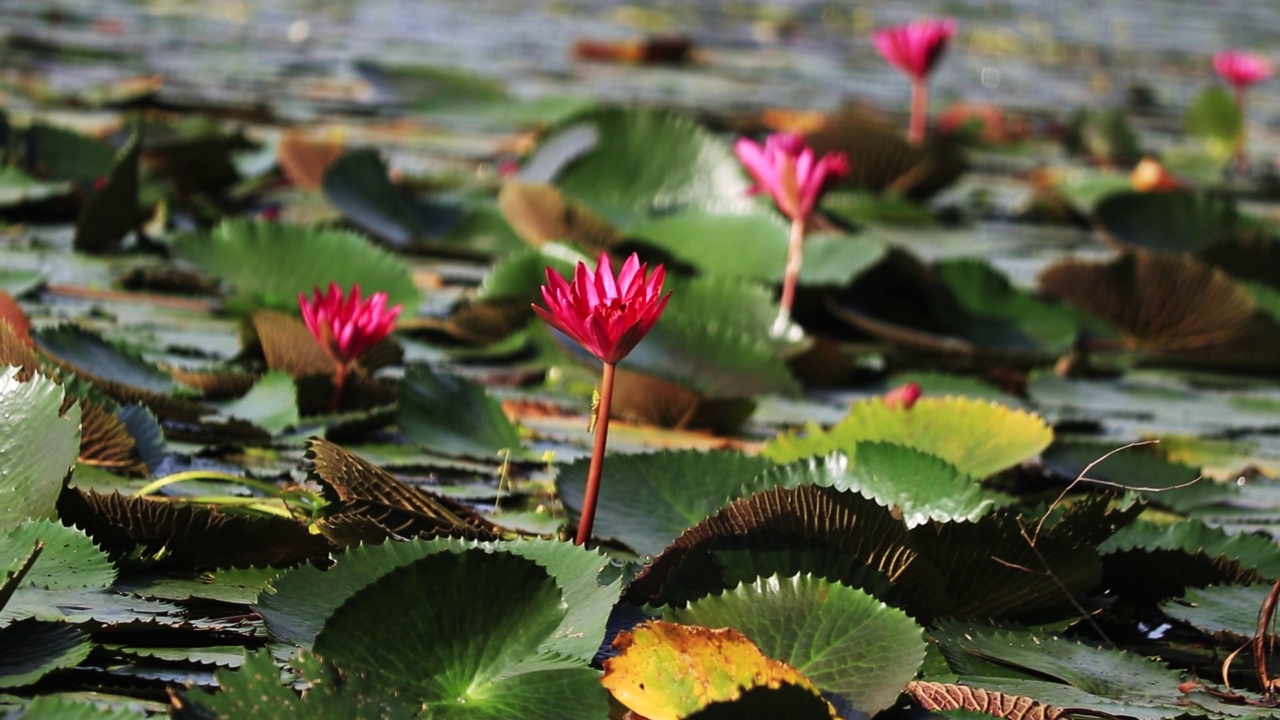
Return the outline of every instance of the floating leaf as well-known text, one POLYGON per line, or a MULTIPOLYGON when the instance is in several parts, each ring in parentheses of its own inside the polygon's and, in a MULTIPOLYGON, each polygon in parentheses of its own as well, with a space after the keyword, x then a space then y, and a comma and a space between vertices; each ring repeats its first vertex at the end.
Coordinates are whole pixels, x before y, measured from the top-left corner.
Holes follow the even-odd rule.
POLYGON ((1259 612, 1273 587, 1272 582, 1249 585, 1218 585, 1210 587, 1189 589, 1181 598, 1162 602, 1159 609, 1169 617, 1188 624, 1203 632, 1211 634, 1225 633, 1241 640, 1247 640, 1254 637, 1258 629, 1259 612))
POLYGON ((947 145, 913 145, 902 137, 897 127, 856 108, 850 108, 838 112, 825 120, 820 128, 807 134, 808 143, 818 156, 831 151, 844 152, 849 159, 851 170, 842 183, 879 193, 902 195, 919 200, 932 196, 959 178, 966 168, 966 162, 957 148, 947 145))
POLYGON ((1069 302, 1120 329, 1140 348, 1155 350, 1202 350, 1262 352, 1280 346, 1280 337, 1273 322, 1258 313, 1250 295, 1220 270, 1207 266, 1190 257, 1134 251, 1107 263, 1069 259, 1056 262, 1041 273, 1038 282, 1044 295, 1069 302))
POLYGON ((428 365, 411 366, 400 381, 398 394, 397 425, 408 440, 421 446, 444 453, 492 458, 505 450, 520 458, 526 454, 517 430, 503 412, 500 404, 486 393, 484 388, 461 377, 434 372, 428 365))
POLYGON ((859 493, 883 505, 897 509, 908 527, 914 527, 932 520, 943 522, 974 520, 1001 506, 1011 504, 1014 499, 1002 493, 987 489, 940 458, 905 446, 875 442, 862 442, 838 453, 792 462, 769 470, 756 481, 766 487, 794 487, 804 484, 815 484, 859 493))
POLYGON ((341 500, 341 505, 319 523, 318 528, 339 546, 351 544, 342 540, 340 534, 359 533, 366 539, 384 538, 391 534, 403 537, 446 535, 458 535, 471 538, 490 539, 496 535, 496 527, 477 513, 455 501, 405 484, 385 471, 332 443, 318 438, 308 440, 307 454, 313 464, 314 478, 341 500))
POLYGON ((552 182, 569 196, 582 201, 611 218, 634 218, 694 205, 713 204, 744 204, 750 184, 728 144, 683 116, 659 110, 631 108, 614 108, 589 111, 570 119, 549 133, 527 162, 521 179, 534 182, 552 182), (561 141, 568 136, 585 140, 570 149, 561 141))
POLYGON ((326 172, 343 153, 346 145, 339 139, 334 138, 314 137, 299 125, 285 131, 281 136, 277 149, 277 160, 282 172, 288 180, 296 186, 308 190, 315 190, 321 187, 326 172))
POLYGON ((1007 720, 1058 720, 1067 714, 1063 709, 1035 701, 1029 698, 955 684, 919 681, 913 681, 907 684, 905 692, 910 695, 926 710, 937 712, 963 710, 995 716, 1007 720))
POLYGON ((1242 231, 1245 224, 1230 198, 1218 195, 1185 191, 1151 192, 1129 192, 1112 194, 1097 204, 1094 217, 1105 238, 1122 248, 1133 247, 1170 252, 1198 252, 1216 243, 1230 239, 1242 231))
POLYGON ((366 294, 384 290, 389 296, 389 304, 404 304, 411 315, 418 306, 419 293, 401 260, 355 233, 340 230, 311 228, 280 223, 226 220, 207 234, 186 234, 174 238, 173 249, 176 256, 231 284, 235 291, 227 300, 227 309, 241 313, 267 308, 293 313, 298 309, 298 293, 307 293, 335 282, 346 289, 358 283, 366 294))
POLYGON ((39 176, 59 180, 69 180, 77 182, 92 182, 107 176, 116 161, 116 153, 109 145, 95 138, 64 128, 38 122, 31 126, 25 136, 26 148, 25 165, 39 176))
POLYGON ((298 424, 297 387, 288 373, 281 371, 270 371, 261 376, 253 387, 240 398, 222 404, 219 409, 222 416, 249 422, 273 434, 277 434, 298 424))
POLYGON ((90 638, 78 629, 65 624, 24 621, 0 628, 0 689, 20 687, 34 683, 46 675, 57 670, 74 667, 87 658, 92 646, 90 638))
POLYGON ((30 202, 37 202, 70 194, 73 186, 67 181, 44 181, 35 179, 16 166, 4 165, 0 167, 0 207, 8 208, 30 202))
MULTIPOLYGON (((636 455, 614 455, 607 458, 608 480, 601 484, 595 526, 598 536, 618 540, 642 555, 656 554, 685 529, 703 520, 731 501, 751 494, 753 478, 769 466, 769 462, 760 458, 730 452, 712 453, 689 450, 636 455), (690 483, 688 478, 699 478, 697 483, 690 483)), ((580 512, 589 462, 585 458, 560 468, 555 485, 562 501, 575 515, 580 512)))
POLYGON ((0 416, 4 416, 6 429, 0 436, 0 531, 9 529, 25 518, 50 519, 55 516, 58 496, 78 454, 80 438, 80 407, 73 404, 64 411, 63 390, 57 383, 39 374, 24 382, 18 380, 19 368, 0 368, 0 416))
POLYGON ((25 559, 38 541, 44 545, 40 556, 26 574, 24 585, 40 590, 99 589, 109 587, 115 580, 116 572, 110 561, 82 531, 47 520, 29 520, 18 525, 5 535, 0 535, 0 568, 20 558, 25 559))
POLYGON ((147 475, 148 467, 138 452, 135 439, 119 416, 103 405, 82 400, 80 405, 82 414, 80 448, 77 460, 82 464, 109 469, 120 475, 147 475))
POLYGON ((376 150, 370 149, 350 150, 332 163, 323 177, 324 195, 356 225, 375 236, 384 239, 394 246, 405 246, 424 237, 427 232, 417 212, 400 194, 389 178, 388 169, 376 150))
POLYGON ((762 686, 776 689, 785 686, 799 686, 818 696, 819 692, 812 682, 793 667, 767 657, 743 633, 727 628, 715 630, 658 621, 652 621, 632 631, 622 633, 613 643, 621 654, 606 661, 602 683, 617 700, 636 714, 649 720, 681 720, 713 703, 737 700, 747 689, 762 686))
POLYGON ((365 672, 384 689, 424 701, 439 718, 525 718, 575 720, 597 720, 608 712, 596 672, 583 661, 540 650, 568 613, 559 587, 537 563, 511 554, 471 550, 460 553, 437 553, 392 570, 353 594, 327 621, 315 641, 315 651, 341 667, 365 672), (405 604, 401 599, 433 587, 429 604, 405 604), (397 648, 395 664, 386 662, 389 647, 397 648), (477 598, 501 598, 501 602, 477 602, 477 598))
POLYGON ((694 601, 687 608, 668 611, 663 617, 676 622, 713 628, 730 627, 752 639, 767 656, 786 662, 826 692, 838 694, 852 711, 871 715, 894 704, 905 684, 914 677, 923 659, 925 646, 921 630, 908 616, 864 592, 805 574, 788 578, 775 576, 694 601))
POLYGON ((1280 550, 1272 540, 1250 534, 1232 535, 1193 519, 1184 519, 1173 525, 1163 526, 1148 522, 1135 523, 1106 540, 1098 549, 1104 555, 1113 584, 1123 584, 1128 593, 1162 599, 1181 592, 1185 587, 1223 582, 1248 583, 1280 578, 1280 550), (1169 567, 1177 567, 1177 573, 1167 572, 1169 567))
POLYGON ((91 195, 77 220, 73 244, 76 250, 84 252, 102 253, 117 250, 128 234, 137 231, 142 218, 138 210, 139 198, 139 163, 141 144, 139 136, 135 133, 120 151, 102 189, 98 190, 91 195))
POLYGON ((777 437, 766 446, 764 453, 776 462, 783 463, 840 450, 849 451, 860 442, 884 442, 902 445, 942 458, 964 473, 976 478, 984 478, 1036 456, 1052 441, 1052 432, 1043 419, 1024 411, 1016 410, 989 401, 956 397, 930 398, 921 398, 910 410, 891 408, 877 398, 855 401, 845 419, 826 431, 812 425, 804 436, 789 434, 777 437))
POLYGON ((498 196, 498 205, 504 218, 525 242, 537 249, 547 242, 568 241, 589 255, 600 253, 619 243, 622 237, 618 230, 580 203, 566 199, 558 189, 552 186, 511 181, 505 183, 498 196))
POLYGON ((157 567, 208 569, 237 565, 259 565, 282 564, 325 556, 330 547, 323 537, 309 533, 302 523, 274 516, 261 517, 228 514, 212 508, 183 502, 124 496, 117 493, 107 495, 70 488, 57 501, 60 518, 83 529, 109 553, 117 557, 133 551, 157 567))

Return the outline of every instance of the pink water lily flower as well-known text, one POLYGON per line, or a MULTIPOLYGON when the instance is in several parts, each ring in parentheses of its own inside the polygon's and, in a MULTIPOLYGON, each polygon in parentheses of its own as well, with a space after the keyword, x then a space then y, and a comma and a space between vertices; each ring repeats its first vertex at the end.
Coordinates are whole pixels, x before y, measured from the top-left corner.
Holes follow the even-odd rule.
POLYGON ((305 325, 313 337, 340 366, 344 368, 390 334, 403 308, 400 304, 387 308, 388 296, 386 292, 376 292, 366 300, 362 299, 360 285, 354 284, 349 296, 345 296, 337 282, 331 284, 326 294, 316 287, 313 292, 313 299, 308 299, 305 293, 299 293, 299 304, 305 325))
POLYGON ((1268 59, 1256 54, 1235 50, 1226 50, 1215 54, 1213 58, 1213 65, 1216 72, 1223 80, 1235 87, 1239 88, 1259 83, 1268 79, 1273 75, 1274 69, 1272 64, 1268 59))
POLYGON ((795 133, 776 133, 768 136, 763 146, 745 138, 739 139, 735 145, 735 152, 756 182, 752 193, 769 192, 782 212, 794 221, 805 221, 810 217, 821 194, 830 183, 848 174, 850 167, 846 156, 842 153, 827 153, 820 159, 815 159, 814 151, 806 145, 803 136, 795 133))
POLYGON ((649 276, 647 265, 641 264, 635 252, 628 258, 615 278, 608 255, 602 253, 594 273, 583 263, 578 263, 573 282, 569 283, 551 268, 546 269, 547 284, 540 289, 547 309, 534 304, 533 309, 544 321, 563 332, 593 355, 608 365, 613 365, 626 356, 651 329, 664 309, 670 296, 661 294, 666 269, 659 263, 649 276))
POLYGON ((912 382, 894 388, 884 394, 882 400, 887 407, 894 409, 910 410, 922 395, 922 389, 919 384, 912 382))
POLYGON ((922 79, 931 72, 958 29, 955 19, 938 19, 924 18, 904 24, 878 30, 873 35, 874 45, 884 59, 914 79, 922 79))

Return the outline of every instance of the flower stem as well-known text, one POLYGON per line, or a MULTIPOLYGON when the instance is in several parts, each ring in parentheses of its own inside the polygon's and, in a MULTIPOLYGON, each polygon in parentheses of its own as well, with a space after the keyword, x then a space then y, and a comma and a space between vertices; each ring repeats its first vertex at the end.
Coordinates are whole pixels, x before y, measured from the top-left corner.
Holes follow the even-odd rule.
POLYGON ((596 429, 583 504, 574 545, 584 546, 591 537, 605 452, 614 380, 615 364, 606 362, 603 366, 600 393, 600 402, 597 412, 596 429))
POLYGON ((914 145, 920 145, 925 141, 928 109, 928 94, 927 81, 924 77, 912 78, 912 87, 908 141, 914 145))
POLYGON ((333 390, 328 407, 328 412, 333 413, 338 411, 340 405, 345 383, 347 372, 347 367, 346 363, 339 362, 333 380, 333 390))
POLYGON ((1235 86, 1233 91, 1236 108, 1240 119, 1240 125, 1235 144, 1235 171, 1238 176, 1243 176, 1247 170, 1246 143, 1246 91, 1244 86, 1235 86))
POLYGON ((798 276, 802 266, 803 239, 806 229, 806 223, 804 218, 793 219, 791 225, 780 306, 780 310, 771 330, 771 336, 780 337, 785 333, 790 323, 798 276))

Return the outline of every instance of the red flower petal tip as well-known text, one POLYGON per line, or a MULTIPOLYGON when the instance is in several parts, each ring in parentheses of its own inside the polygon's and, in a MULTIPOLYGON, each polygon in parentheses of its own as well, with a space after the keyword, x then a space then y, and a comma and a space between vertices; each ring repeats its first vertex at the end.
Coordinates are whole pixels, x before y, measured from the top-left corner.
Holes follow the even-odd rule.
POLYGON ((795 133, 776 133, 768 136, 763 146, 745 138, 739 139, 735 145, 735 153, 756 182, 753 192, 769 192, 782 212, 794 221, 804 221, 811 215, 821 195, 830 184, 849 173, 851 167, 844 153, 828 153, 816 161, 814 151, 806 145, 803 136, 795 133))
POLYGON ((572 282, 567 282, 551 268, 546 268, 547 282, 541 289, 546 308, 534 304, 533 309, 545 322, 567 335, 591 354, 608 364, 614 364, 628 355, 653 326, 664 309, 670 296, 661 294, 666 271, 660 263, 649 274, 647 265, 641 263, 634 252, 624 263, 619 273, 614 275, 608 255, 602 253, 594 272, 579 262, 572 282))
POLYGON ((953 19, 939 19, 924 18, 903 24, 878 30, 873 34, 873 43, 880 54, 887 62, 915 79, 921 79, 928 75, 936 65, 957 30, 957 22, 953 19))
POLYGON ((354 284, 348 296, 336 282, 330 285, 326 293, 315 287, 311 300, 303 293, 299 293, 299 303, 304 322, 310 333, 334 360, 343 366, 352 362, 390 334, 404 306, 398 305, 387 307, 388 295, 384 292, 376 292, 367 299, 362 299, 360 285, 354 284))
POLYGON ((912 382, 897 387, 887 392, 883 397, 883 401, 886 406, 893 409, 897 409, 910 410, 922 395, 922 388, 916 383, 912 382))
POLYGON ((1256 84, 1268 79, 1273 75, 1274 69, 1270 60, 1256 54, 1235 50, 1226 50, 1215 54, 1213 58, 1213 65, 1216 72, 1222 79, 1237 88, 1256 84))

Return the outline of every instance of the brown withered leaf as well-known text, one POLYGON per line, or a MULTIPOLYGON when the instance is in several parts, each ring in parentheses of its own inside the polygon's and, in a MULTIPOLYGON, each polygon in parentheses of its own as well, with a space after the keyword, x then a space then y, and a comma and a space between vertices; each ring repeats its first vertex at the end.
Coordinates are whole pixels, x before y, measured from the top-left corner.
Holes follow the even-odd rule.
POLYGON ((311 533, 305 524, 285 518, 227 514, 213 507, 176 501, 125 496, 118 493, 107 495, 66 486, 58 499, 58 513, 62 520, 84 530, 114 559, 135 553, 154 567, 200 571, 218 568, 291 564, 326 557, 331 547, 323 537, 311 533))
POLYGON ((821 127, 808 134, 808 142, 819 156, 827 152, 844 152, 850 161, 851 171, 842 182, 878 192, 902 195, 915 199, 926 199, 951 184, 963 174, 967 165, 960 150, 948 144, 911 145, 901 134, 899 128, 855 107, 840 110, 828 117, 821 127))
POLYGON ((258 379, 256 374, 234 370, 212 371, 188 370, 163 363, 158 366, 184 386, 200 391, 202 397, 209 400, 222 400, 241 397, 251 389, 258 379))
POLYGON ((522 239, 535 248, 552 241, 569 240, 590 255, 605 251, 621 242, 622 234, 609 223, 582 204, 565 198, 560 190, 550 185, 518 182, 506 182, 498 195, 498 205, 505 219, 522 239))
POLYGON ((896 589, 917 600, 918 610, 932 609, 927 601, 943 602, 937 572, 912 549, 905 524, 888 509, 856 493, 809 485, 793 488, 768 490, 734 502, 684 532, 639 572, 627 592, 628 600, 641 605, 661 597, 666 602, 687 600, 734 585, 736 581, 718 576, 721 571, 713 556, 720 550, 738 551, 782 547, 822 547, 860 567, 867 566, 893 582, 896 589), (678 576, 686 587, 672 588, 668 583, 678 576), (728 580, 731 585, 717 587, 728 580))
POLYGON ((317 137, 305 128, 294 127, 287 130, 282 134, 277 149, 277 161, 285 177, 297 187, 308 190, 315 190, 321 187, 325 173, 334 162, 342 155, 346 148, 345 143, 331 138, 317 137))
POLYGON ((366 540, 380 528, 401 537, 455 536, 476 539, 496 539, 499 535, 498 528, 477 513, 454 501, 405 484, 387 472, 333 443, 319 438, 311 438, 307 444, 307 458, 311 461, 313 478, 332 492, 340 502, 338 510, 319 524, 319 529, 337 540, 348 537, 357 537, 366 540))
POLYGON ((625 421, 679 429, 696 428, 708 428, 727 433, 739 427, 755 408, 755 402, 749 398, 713 398, 668 380, 651 375, 632 371, 620 367, 616 372, 611 416, 625 421))
POLYGON ((87 400, 81 400, 81 437, 78 461, 84 464, 107 469, 121 475, 140 476, 147 475, 148 469, 138 451, 135 438, 117 415, 97 403, 87 400))
POLYGON ((1228 353, 1265 353, 1280 348, 1280 329, 1256 308, 1251 296, 1222 270, 1208 266, 1190 255, 1173 255, 1136 250, 1108 262, 1100 262, 1068 258, 1048 266, 1037 278, 1041 293, 1051 299, 1062 300, 1103 319, 1126 334, 1132 345, 1145 350, 1162 351, 1211 350, 1228 353))
POLYGON ((267 367, 272 370, 283 370, 295 378, 311 375, 333 374, 336 369, 336 363, 315 340, 300 319, 282 312, 271 310, 260 310, 252 314, 249 323, 254 336, 245 344, 255 342, 261 348, 267 367))
POLYGON ((955 684, 918 681, 912 681, 905 687, 905 692, 913 697, 920 706, 929 711, 944 711, 960 709, 984 713, 1008 720, 1058 720, 1067 714, 1064 710, 1029 698, 955 684))
POLYGON ((29 337, 22 337, 6 320, 0 319, 0 365, 18 367, 22 369, 19 374, 17 379, 22 382, 29 380, 31 376, 41 365, 39 358, 32 347, 29 337))

